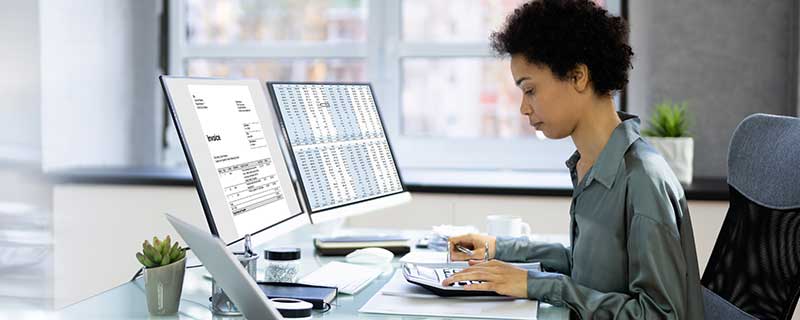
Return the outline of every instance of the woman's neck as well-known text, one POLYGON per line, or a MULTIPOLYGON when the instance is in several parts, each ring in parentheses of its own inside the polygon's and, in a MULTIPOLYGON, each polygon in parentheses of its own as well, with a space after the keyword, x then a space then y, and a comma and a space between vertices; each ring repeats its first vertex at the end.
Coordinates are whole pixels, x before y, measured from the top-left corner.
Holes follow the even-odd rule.
POLYGON ((592 105, 587 108, 585 113, 581 117, 571 135, 572 140, 581 156, 580 160, 584 165, 592 165, 599 156, 609 139, 613 131, 621 122, 617 114, 613 101, 611 97, 592 99, 592 105))

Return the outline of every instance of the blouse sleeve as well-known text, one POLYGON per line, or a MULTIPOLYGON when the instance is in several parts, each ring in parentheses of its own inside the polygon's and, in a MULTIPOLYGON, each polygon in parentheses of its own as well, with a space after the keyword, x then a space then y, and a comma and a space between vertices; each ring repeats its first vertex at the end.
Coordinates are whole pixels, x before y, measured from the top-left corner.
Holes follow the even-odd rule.
POLYGON ((547 270, 563 274, 570 274, 571 270, 571 264, 570 249, 558 243, 550 243, 535 241, 531 241, 526 237, 513 238, 511 237, 499 237, 496 241, 495 254, 495 259, 512 262, 540 262, 543 270, 547 270))

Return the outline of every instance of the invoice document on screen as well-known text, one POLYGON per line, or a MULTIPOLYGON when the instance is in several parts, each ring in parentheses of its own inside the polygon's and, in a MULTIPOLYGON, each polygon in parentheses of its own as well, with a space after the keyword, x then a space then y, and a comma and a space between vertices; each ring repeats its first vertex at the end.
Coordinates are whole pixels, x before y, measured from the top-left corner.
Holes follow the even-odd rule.
POLYGON ((264 127, 255 109, 252 95, 248 87, 243 85, 189 85, 188 87, 200 123, 231 213, 236 217, 237 226, 264 225, 257 220, 265 218, 258 213, 269 212, 269 215, 287 216, 290 209, 284 198, 284 191, 278 179, 277 171, 265 137, 264 127))

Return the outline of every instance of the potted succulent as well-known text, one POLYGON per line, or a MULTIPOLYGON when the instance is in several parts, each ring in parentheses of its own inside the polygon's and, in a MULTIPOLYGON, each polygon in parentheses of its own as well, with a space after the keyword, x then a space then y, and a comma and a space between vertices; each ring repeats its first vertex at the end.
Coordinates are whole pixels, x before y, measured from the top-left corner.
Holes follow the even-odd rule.
POLYGON ((648 141, 657 149, 666 160, 669 165, 680 182, 691 185, 693 173, 693 150, 694 142, 688 131, 689 123, 689 115, 686 101, 673 104, 672 101, 665 100, 655 106, 655 110, 649 122, 650 127, 643 131, 643 135, 648 136, 648 141))
POLYGON ((150 315, 167 315, 177 313, 180 301, 185 271, 185 253, 176 240, 171 244, 170 236, 166 236, 163 242, 154 236, 152 244, 145 240, 142 246, 143 250, 136 253, 136 258, 144 267, 144 272, 147 304, 150 315))

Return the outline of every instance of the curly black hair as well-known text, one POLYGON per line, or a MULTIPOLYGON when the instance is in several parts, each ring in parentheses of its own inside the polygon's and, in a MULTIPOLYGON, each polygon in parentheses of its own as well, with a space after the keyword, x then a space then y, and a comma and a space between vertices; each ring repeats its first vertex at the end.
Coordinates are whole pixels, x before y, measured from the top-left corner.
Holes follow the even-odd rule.
POLYGON ((628 83, 628 71, 632 68, 631 61, 633 52, 628 43, 629 26, 623 18, 610 15, 605 9, 588 0, 533 0, 522 5, 507 17, 506 23, 501 30, 493 33, 490 38, 492 47, 497 53, 511 55, 522 54, 528 62, 547 66, 560 80, 566 80, 570 71, 580 64, 585 64, 589 70, 590 80, 597 96, 610 95, 615 91, 620 90, 628 83))

